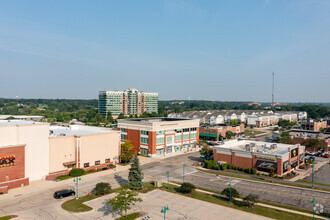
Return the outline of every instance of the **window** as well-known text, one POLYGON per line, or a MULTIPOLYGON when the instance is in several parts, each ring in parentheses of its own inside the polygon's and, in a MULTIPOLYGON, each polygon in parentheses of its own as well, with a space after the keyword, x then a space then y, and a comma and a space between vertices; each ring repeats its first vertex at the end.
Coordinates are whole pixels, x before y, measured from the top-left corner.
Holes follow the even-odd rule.
POLYGON ((167 136, 166 139, 166 143, 169 143, 173 141, 173 136, 167 136))
POLYGON ((110 158, 106 159, 105 158, 105 163, 110 163, 110 158))
POLYGON ((175 141, 181 141, 182 139, 182 135, 179 135, 175 136, 175 141))
POLYGON ((89 161, 88 163, 84 163, 84 168, 88 168, 89 166, 89 161))
POLYGON ((142 131, 141 129, 141 135, 148 135, 148 131, 142 131))
POLYGON ((121 132, 126 132, 126 129, 125 128, 121 128, 121 132))
POLYGON ((191 128, 191 131, 196 131, 197 129, 198 128, 195 127, 191 128))
POLYGON ((141 143, 148 144, 148 138, 142 137, 141 138, 141 143))
POLYGON ((157 138, 156 140, 156 144, 164 144, 164 137, 160 137, 162 138, 157 138))
POLYGON ((196 139, 196 133, 192 133, 191 135, 191 139, 196 139))
POLYGON ((141 149, 141 153, 142 155, 146 155, 147 157, 148 153, 148 149, 141 149))
POLYGON ((189 128, 185 128, 184 127, 183 132, 189 132, 189 128))
POLYGON ((176 133, 181 133, 182 131, 182 129, 176 129, 176 133))
POLYGON ((164 131, 157 131, 157 135, 164 135, 164 131))
POLYGON ((184 134, 183 136, 183 140, 189 140, 189 134, 184 134))
POLYGON ((121 140, 125 140, 125 135, 123 134, 121 134, 121 140))
POLYGON ((100 165, 100 160, 96 161, 95 160, 95 165, 100 165))

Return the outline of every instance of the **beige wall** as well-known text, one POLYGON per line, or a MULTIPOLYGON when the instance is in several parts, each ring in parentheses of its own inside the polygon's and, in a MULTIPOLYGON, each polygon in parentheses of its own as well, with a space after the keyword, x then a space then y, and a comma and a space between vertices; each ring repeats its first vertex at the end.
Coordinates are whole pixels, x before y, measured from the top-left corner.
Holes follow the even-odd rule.
POLYGON ((41 179, 45 177, 48 173, 49 169, 49 138, 48 140, 49 132, 49 123, 35 123, 37 124, 13 125, 8 125, 0 126, 0 146, 13 145, 26 145, 25 150, 25 176, 29 177, 30 181, 41 179))
POLYGON ((89 166, 94 166, 96 161, 100 160, 101 164, 105 163, 105 159, 110 159, 112 163, 114 156, 118 156, 120 153, 120 131, 116 132, 104 133, 98 134, 81 136, 81 148, 80 167, 83 168, 85 163, 89 162, 89 166))
POLYGON ((49 140, 49 151, 50 155, 49 164, 49 173, 65 170, 67 169, 63 164, 63 163, 73 161, 75 161, 75 137, 73 136, 60 136, 58 137, 50 137, 49 140))

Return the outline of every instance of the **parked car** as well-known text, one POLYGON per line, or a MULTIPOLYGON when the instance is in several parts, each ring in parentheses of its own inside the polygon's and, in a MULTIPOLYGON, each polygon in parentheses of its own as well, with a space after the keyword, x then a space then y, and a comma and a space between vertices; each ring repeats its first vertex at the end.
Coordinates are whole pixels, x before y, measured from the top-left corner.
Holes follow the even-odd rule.
POLYGON ((329 158, 329 154, 326 154, 322 157, 326 158, 329 158))
POLYGON ((318 152, 318 154, 317 152, 315 156, 320 157, 322 157, 324 155, 320 152, 318 152))
POLYGON ((53 196, 54 198, 59 199, 70 196, 75 195, 75 192, 73 190, 69 189, 63 189, 65 190, 56 191, 53 196))
POLYGON ((310 162, 310 163, 315 161, 315 157, 313 156, 311 156, 307 158, 306 161, 306 162, 310 162))
POLYGON ((313 152, 309 152, 310 157, 311 156, 313 156, 317 153, 313 152))

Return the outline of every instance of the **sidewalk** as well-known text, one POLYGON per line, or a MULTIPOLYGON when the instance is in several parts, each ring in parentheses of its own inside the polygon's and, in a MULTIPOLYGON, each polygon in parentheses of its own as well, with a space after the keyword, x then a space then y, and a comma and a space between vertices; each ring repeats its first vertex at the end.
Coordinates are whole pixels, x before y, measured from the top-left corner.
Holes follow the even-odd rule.
MULTIPOLYGON (((295 171, 299 173, 300 174, 290 179, 289 180, 289 181, 293 181, 294 182, 300 179, 302 179, 308 176, 312 173, 312 168, 307 169, 309 170, 299 169, 295 171)), ((314 168, 314 172, 316 171, 324 165, 328 163, 328 161, 322 161, 324 162, 319 162, 315 164, 314 168)))

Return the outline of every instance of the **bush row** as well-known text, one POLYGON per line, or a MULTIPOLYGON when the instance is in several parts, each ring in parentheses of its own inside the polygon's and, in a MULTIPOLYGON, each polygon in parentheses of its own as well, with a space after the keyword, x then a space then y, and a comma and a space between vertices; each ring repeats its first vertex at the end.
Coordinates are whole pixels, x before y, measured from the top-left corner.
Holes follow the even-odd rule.
POLYGON ((222 170, 230 169, 232 170, 236 170, 247 173, 248 174, 256 174, 257 172, 257 170, 253 168, 252 169, 248 168, 237 167, 237 166, 230 164, 222 164, 219 166, 217 162, 213 160, 205 160, 204 162, 205 166, 207 169, 222 170))

